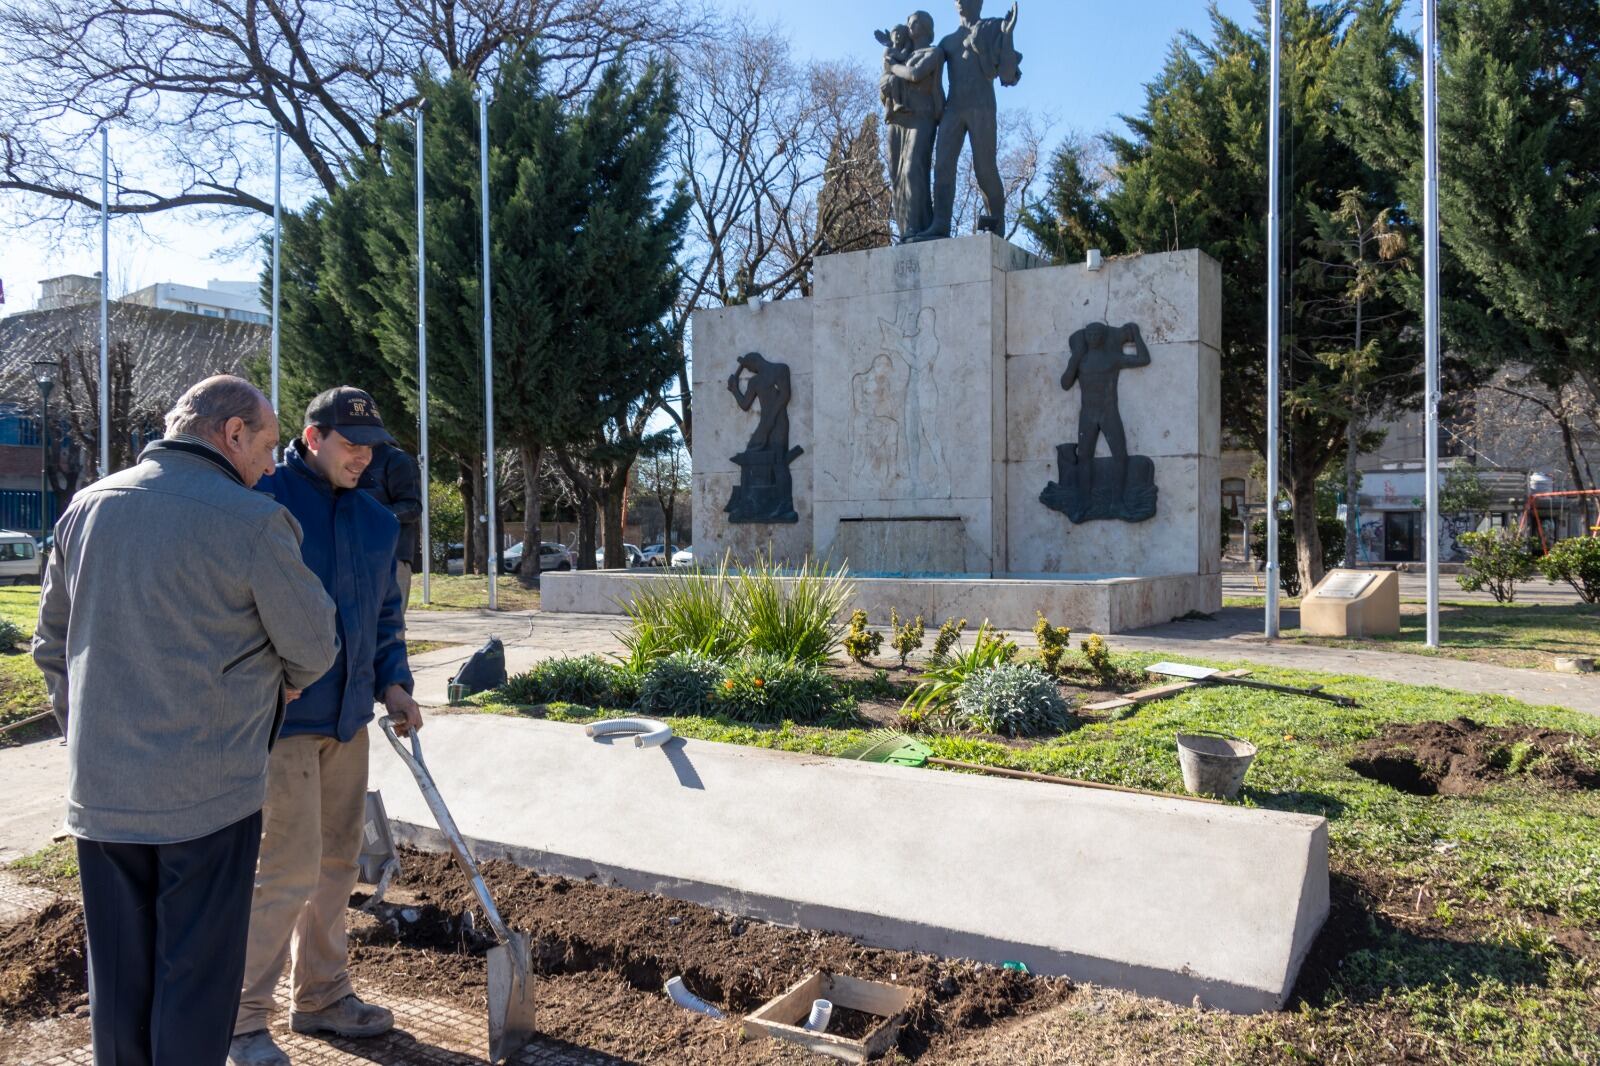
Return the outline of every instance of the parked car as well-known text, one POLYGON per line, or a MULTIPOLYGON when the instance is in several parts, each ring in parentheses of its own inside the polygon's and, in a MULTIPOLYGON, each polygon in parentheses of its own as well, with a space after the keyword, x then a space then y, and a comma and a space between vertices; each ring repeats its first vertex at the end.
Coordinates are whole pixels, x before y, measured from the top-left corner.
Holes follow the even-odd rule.
POLYGON ((694 565, 693 547, 689 546, 676 552, 671 559, 671 565, 674 567, 686 567, 694 565))
POLYGON ((540 546, 539 563, 540 573, 551 570, 568 571, 576 569, 577 558, 576 553, 563 544, 548 542, 542 542, 540 546))
POLYGON ((524 543, 520 542, 502 552, 500 559, 499 568, 501 573, 512 574, 519 573, 523 557, 524 543))
MULTIPOLYGON (((624 543, 624 547, 626 559, 625 566, 631 568, 645 565, 642 551, 637 545, 624 543)), ((595 557, 596 567, 601 569, 605 566, 603 546, 596 550, 595 557)))
POLYGON ((39 580, 40 571, 39 553, 35 538, 31 534, 0 529, 0 584, 32 584, 39 580))
POLYGON ((669 565, 672 557, 679 549, 674 545, 670 546, 656 544, 644 548, 642 553, 643 565, 665 567, 669 565))

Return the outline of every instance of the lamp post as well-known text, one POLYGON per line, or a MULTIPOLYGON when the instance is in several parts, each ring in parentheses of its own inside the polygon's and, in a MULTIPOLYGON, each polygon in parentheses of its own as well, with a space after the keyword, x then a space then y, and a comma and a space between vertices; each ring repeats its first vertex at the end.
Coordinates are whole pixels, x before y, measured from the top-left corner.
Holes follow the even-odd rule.
POLYGON ((56 365, 53 361, 42 359, 32 362, 35 369, 35 381, 41 397, 41 465, 39 535, 42 542, 50 530, 48 495, 48 432, 49 428, 48 411, 48 401, 55 384, 56 365))

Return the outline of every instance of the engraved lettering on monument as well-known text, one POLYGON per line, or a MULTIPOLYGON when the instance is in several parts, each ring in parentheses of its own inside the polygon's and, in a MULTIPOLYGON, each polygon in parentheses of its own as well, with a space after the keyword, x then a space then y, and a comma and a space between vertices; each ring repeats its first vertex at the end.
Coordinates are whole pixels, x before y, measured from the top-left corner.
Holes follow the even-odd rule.
POLYGON ((737 370, 728 378, 728 387, 743 412, 759 401, 760 407, 758 423, 745 451, 731 458, 741 469, 741 482, 733 490, 725 509, 729 523, 760 524, 798 523, 789 464, 805 451, 800 446, 790 447, 788 409, 791 392, 789 366, 772 362, 752 351, 739 358, 737 370))
POLYGON ((1051 482, 1041 493, 1040 502, 1065 514, 1074 523, 1110 519, 1140 523, 1156 513, 1157 491, 1154 481, 1154 464, 1148 456, 1128 455, 1125 431, 1118 402, 1118 384, 1122 371, 1150 365, 1151 355, 1138 326, 1130 322, 1118 330, 1098 321, 1072 334, 1068 340, 1071 356, 1061 386, 1070 392, 1076 384, 1082 393, 1077 442, 1058 445, 1059 482, 1051 482), (1094 453, 1103 436, 1111 456, 1098 458, 1094 453))

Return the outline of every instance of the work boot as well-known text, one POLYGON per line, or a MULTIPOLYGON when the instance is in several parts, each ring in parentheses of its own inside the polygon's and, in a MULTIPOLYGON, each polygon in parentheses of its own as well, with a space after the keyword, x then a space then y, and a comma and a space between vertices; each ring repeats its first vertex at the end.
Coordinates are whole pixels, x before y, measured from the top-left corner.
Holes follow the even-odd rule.
POLYGON ((244 1034, 236 1035, 231 1039, 227 1062, 229 1066, 291 1066, 291 1060, 276 1044, 266 1030, 258 1030, 244 1034))
POLYGON ((394 1027, 393 1012, 380 1006, 364 1003, 353 992, 320 1011, 310 1012, 291 1011, 290 1026, 294 1032, 305 1034, 326 1032, 349 1038, 371 1037, 386 1033, 394 1027))

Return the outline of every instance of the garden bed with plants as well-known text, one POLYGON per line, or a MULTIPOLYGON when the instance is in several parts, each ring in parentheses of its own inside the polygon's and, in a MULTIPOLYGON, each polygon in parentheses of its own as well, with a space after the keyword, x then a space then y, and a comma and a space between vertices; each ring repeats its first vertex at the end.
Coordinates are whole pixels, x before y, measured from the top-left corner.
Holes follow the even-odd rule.
POLYGON ((1143 686, 1152 654, 1123 654, 1075 639, 1042 622, 1031 647, 1013 648, 998 634, 967 629, 943 646, 916 650, 902 669, 890 629, 879 644, 839 618, 841 575, 816 575, 807 611, 774 617, 758 571, 698 578, 668 578, 631 609, 621 659, 553 660, 476 700, 480 711, 579 723, 638 710, 668 718, 679 736, 827 755, 855 752, 884 723, 915 734, 939 757, 1168 792, 1182 791, 1174 734, 1212 728, 1245 738, 1260 749, 1239 803, 1328 818, 1335 908, 1285 1015, 1225 1020, 1099 990, 1006 1028, 1008 1043, 982 1042, 941 1062, 1028 1061, 1043 1046, 1094 1061, 1600 1062, 1600 793, 1587 783, 1600 771, 1600 719, 1501 697, 1257 666, 1254 677, 1287 685, 1319 685, 1360 702, 1355 709, 1264 691, 1199 686, 1116 718, 1083 713, 1089 696, 1143 686), (1407 757, 1440 780, 1467 775, 1471 785, 1430 791, 1363 772, 1362 760, 1386 754, 1407 757))

